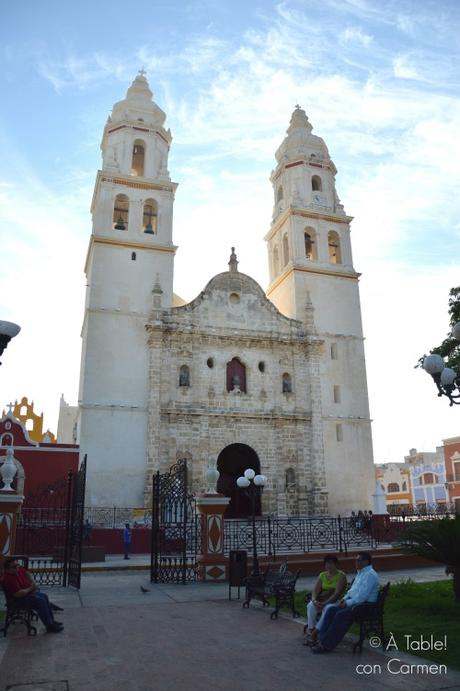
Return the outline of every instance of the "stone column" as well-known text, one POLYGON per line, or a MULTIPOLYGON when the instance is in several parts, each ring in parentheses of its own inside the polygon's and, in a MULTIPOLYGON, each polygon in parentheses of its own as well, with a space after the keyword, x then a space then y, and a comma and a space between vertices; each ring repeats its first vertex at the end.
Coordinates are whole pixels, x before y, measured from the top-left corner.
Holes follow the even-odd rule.
POLYGON ((224 581, 227 579, 228 561, 224 554, 224 514, 230 501, 228 497, 216 493, 197 496, 196 502, 201 522, 201 553, 198 558, 198 571, 200 580, 210 582, 224 581))
POLYGON ((22 493, 23 489, 23 476, 17 477, 17 485, 16 489, 11 486, 17 471, 12 448, 8 448, 6 454, 4 461, 0 467, 0 476, 3 482, 3 489, 0 489, 0 558, 14 554, 17 520, 24 498, 22 493))

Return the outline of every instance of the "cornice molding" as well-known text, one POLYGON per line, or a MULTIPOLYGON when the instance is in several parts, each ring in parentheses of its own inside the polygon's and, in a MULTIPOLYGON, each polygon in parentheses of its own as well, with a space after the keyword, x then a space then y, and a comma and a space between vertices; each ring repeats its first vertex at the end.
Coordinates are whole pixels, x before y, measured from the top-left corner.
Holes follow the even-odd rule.
POLYGON ((227 344, 234 343, 236 347, 244 343, 248 346, 260 347, 260 343, 275 343, 281 346, 296 346, 302 349, 318 342, 318 338, 312 338, 302 332, 296 335, 261 331, 253 332, 245 334, 240 331, 236 334, 234 330, 215 329, 211 332, 205 327, 198 329, 190 327, 186 324, 181 324, 177 322, 171 323, 161 321, 146 324, 146 330, 150 333, 148 345, 155 346, 161 345, 155 336, 161 334, 172 341, 185 339, 190 342, 196 340, 209 344, 216 344, 223 341, 227 344))
POLYGON ((334 176, 338 173, 334 163, 331 159, 315 159, 314 161, 309 158, 304 156, 292 161, 284 161, 278 164, 271 176, 271 181, 274 182, 280 177, 284 170, 301 165, 318 169, 330 170, 334 176))
POLYGON ((172 140, 170 136, 168 140, 167 131, 163 128, 159 129, 159 128, 150 126, 144 122, 141 126, 138 121, 134 123, 127 120, 123 120, 118 123, 106 124, 103 135, 103 139, 110 134, 122 129, 130 129, 136 131, 159 136, 170 148, 170 146, 172 140))
POLYGON ((340 271, 318 266, 307 267, 296 265, 290 263, 281 275, 270 284, 266 292, 267 297, 285 280, 294 272, 311 273, 331 276, 344 279, 357 281, 362 274, 352 271, 340 271))
POLYGON ((160 245, 153 245, 140 241, 132 239, 122 239, 96 235, 93 233, 90 237, 84 268, 85 275, 87 272, 89 259, 93 245, 97 244, 117 246, 135 250, 140 250, 156 251, 168 253, 175 255, 178 246, 160 245))
MULTIPOLYGON (((311 413, 284 413, 280 411, 271 413, 263 412, 258 413, 252 412, 248 412, 237 410, 232 411, 212 410, 211 409, 197 406, 194 410, 192 409, 169 408, 163 407, 160 408, 160 414, 172 417, 176 416, 179 417, 206 417, 218 417, 224 419, 253 419, 282 422, 281 421, 301 422, 305 421, 307 422, 311 421, 311 413)), ((245 396, 245 394, 240 395, 245 396)))
POLYGON ((143 189, 147 191, 166 191, 174 194, 179 184, 171 181, 160 182, 151 180, 144 178, 126 175, 105 170, 98 170, 95 183, 90 210, 92 214, 93 212, 97 193, 100 186, 104 182, 134 189, 143 189))
POLYGON ((354 218, 350 216, 342 216, 337 214, 327 213, 296 207, 290 205, 274 222, 264 238, 265 241, 270 240, 273 236, 286 222, 290 216, 299 216, 316 220, 323 220, 344 225, 349 225, 354 218))

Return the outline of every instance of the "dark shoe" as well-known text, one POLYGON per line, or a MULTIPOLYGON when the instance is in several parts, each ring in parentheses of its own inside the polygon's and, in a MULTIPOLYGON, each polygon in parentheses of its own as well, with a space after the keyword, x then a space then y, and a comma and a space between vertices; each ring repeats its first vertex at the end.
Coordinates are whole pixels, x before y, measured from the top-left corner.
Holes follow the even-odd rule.
POLYGON ((303 644, 304 646, 311 647, 316 647, 317 643, 317 639, 308 638, 308 637, 304 639, 303 644))
POLYGON ((46 627, 47 632, 50 633, 58 633, 63 631, 64 630, 62 625, 59 625, 55 623, 46 627))
POLYGON ((54 620, 53 624, 63 627, 64 625, 63 623, 56 620, 54 620))
POLYGON ((50 601, 50 606, 53 612, 54 611, 63 611, 65 610, 61 607, 51 602, 50 601))
POLYGON ((331 652, 330 651, 326 649, 320 644, 313 646, 311 649, 313 653, 318 654, 325 654, 329 652, 331 652))

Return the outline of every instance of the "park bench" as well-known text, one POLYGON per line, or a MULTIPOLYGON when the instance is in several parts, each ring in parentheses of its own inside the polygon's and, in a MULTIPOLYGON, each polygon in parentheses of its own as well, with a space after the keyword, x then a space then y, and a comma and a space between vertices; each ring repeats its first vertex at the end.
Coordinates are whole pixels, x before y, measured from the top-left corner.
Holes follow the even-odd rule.
MULTIPOLYGON (((384 615, 384 604, 390 587, 389 581, 385 586, 380 587, 376 603, 362 603, 353 607, 354 623, 358 623, 360 628, 358 641, 353 644, 353 654, 358 650, 362 653, 362 645, 365 639, 374 634, 380 638, 382 649, 385 649, 385 641, 383 617, 384 615)), ((307 592, 306 597, 307 604, 311 600, 312 594, 307 592)), ((307 633, 307 624, 304 627, 304 633, 307 633)))
POLYGON ((387 597, 390 587, 390 582, 380 588, 376 603, 365 603, 357 605, 353 607, 354 622, 359 624, 360 630, 359 635, 359 639, 353 646, 353 654, 358 650, 362 653, 362 645, 365 639, 374 634, 380 638, 382 649, 385 649, 385 639, 383 618, 385 601, 387 597))
MULTIPOLYGON (((36 627, 32 625, 32 621, 37 621, 38 617, 36 613, 33 609, 22 604, 20 600, 11 596, 9 596, 3 588, 0 581, 0 590, 2 590, 5 598, 6 614, 3 629, 3 634, 5 638, 9 627, 11 623, 23 623, 27 629, 28 635, 36 635, 37 631, 36 627)), ((21 562, 26 569, 28 568, 28 558, 24 556, 17 556, 16 559, 21 562)))
POLYGON ((256 598, 260 600, 264 607, 270 605, 269 598, 275 598, 275 610, 269 615, 272 620, 277 619, 280 608, 284 605, 290 607, 294 618, 300 616, 295 607, 295 589, 297 580, 300 574, 300 569, 294 574, 287 569, 287 562, 283 562, 280 566, 273 564, 269 565, 261 574, 248 576, 245 580, 246 592, 246 597, 242 608, 248 608, 252 598, 256 598))

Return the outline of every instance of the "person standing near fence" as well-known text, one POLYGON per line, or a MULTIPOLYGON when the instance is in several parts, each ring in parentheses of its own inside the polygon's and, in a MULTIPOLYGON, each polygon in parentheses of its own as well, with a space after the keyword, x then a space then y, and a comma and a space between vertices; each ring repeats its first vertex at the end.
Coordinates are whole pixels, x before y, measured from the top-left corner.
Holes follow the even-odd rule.
POLYGON ((129 556, 130 548, 132 537, 132 532, 130 528, 130 524, 126 522, 123 532, 124 555, 125 560, 130 558, 129 556))

